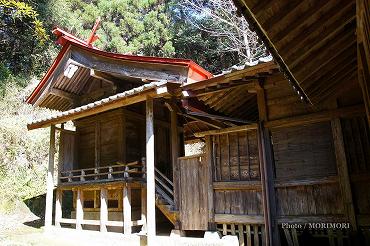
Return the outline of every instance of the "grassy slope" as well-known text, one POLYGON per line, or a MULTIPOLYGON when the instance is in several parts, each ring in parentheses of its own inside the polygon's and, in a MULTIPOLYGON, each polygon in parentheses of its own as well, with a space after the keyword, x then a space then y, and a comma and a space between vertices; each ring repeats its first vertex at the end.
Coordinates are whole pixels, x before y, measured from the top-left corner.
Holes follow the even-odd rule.
POLYGON ((0 213, 11 213, 16 207, 17 201, 21 201, 35 196, 44 193, 45 189, 45 176, 47 164, 48 148, 48 130, 44 129, 28 131, 26 127, 27 123, 34 118, 46 115, 51 111, 39 109, 35 109, 31 106, 24 103, 25 97, 30 93, 32 85, 28 87, 24 88, 15 85, 23 78, 9 77, 6 85, 4 95, 0 100, 0 213))

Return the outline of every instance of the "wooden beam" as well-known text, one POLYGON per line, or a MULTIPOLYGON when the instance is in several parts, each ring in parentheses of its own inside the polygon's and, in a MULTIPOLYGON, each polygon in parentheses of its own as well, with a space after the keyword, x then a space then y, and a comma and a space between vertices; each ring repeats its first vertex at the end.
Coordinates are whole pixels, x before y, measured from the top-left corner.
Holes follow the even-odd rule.
POLYGON ((100 231, 103 232, 107 232, 108 211, 108 190, 105 188, 101 188, 100 193, 100 231))
POLYGON ((173 65, 169 66, 165 64, 159 63, 148 63, 129 61, 120 59, 112 59, 101 55, 86 51, 80 48, 73 47, 71 54, 78 53, 78 56, 74 56, 73 60, 77 62, 83 66, 99 68, 99 70, 108 73, 121 75, 122 76, 155 80, 159 81, 160 80, 186 82, 187 78, 187 74, 188 70, 186 66, 182 65, 173 65))
MULTIPOLYGON (((116 86, 107 85, 105 86, 88 92, 80 96, 80 100, 81 104, 86 104, 99 99, 108 97, 109 96, 116 94, 117 90, 116 86)), ((93 84, 94 80, 93 82, 90 82, 93 84)))
POLYGON ((336 109, 309 114, 281 119, 276 120, 268 121, 264 123, 264 127, 270 128, 289 127, 305 124, 317 123, 318 122, 329 121, 332 119, 340 117, 349 117, 363 115, 365 114, 365 110, 363 105, 356 105, 353 106, 336 109))
MULTIPOLYGON (((81 183, 76 184, 74 183, 70 184, 66 183, 61 184, 58 188, 62 189, 63 190, 68 190, 77 191, 78 188, 82 188, 87 191, 91 190, 89 191, 98 190, 103 187, 108 189, 122 189, 124 182, 123 184, 124 179, 119 179, 121 180, 113 179, 115 180, 109 182, 103 183, 91 183, 93 182, 81 183)), ((125 181, 129 181, 132 188, 141 188, 143 180, 141 179, 133 179, 127 180, 125 181)), ((110 181, 107 178, 106 181, 110 181)))
POLYGON ((307 35, 303 35, 299 36, 304 40, 296 40, 292 45, 298 44, 300 48, 292 47, 291 49, 287 48, 281 53, 290 58, 287 61, 292 69, 296 67, 308 58, 315 54, 319 54, 315 52, 325 49, 328 49, 328 44, 335 42, 335 38, 339 39, 338 34, 342 32, 349 23, 353 22, 355 18, 351 14, 351 8, 354 9, 354 5, 353 2, 349 1, 349 4, 340 9, 341 11, 336 10, 337 19, 339 15, 340 23, 332 21, 330 20, 334 20, 334 16, 328 19, 328 23, 322 23, 325 27, 322 32, 319 32, 317 36, 307 35))
POLYGON ((90 76, 91 76, 98 79, 102 80, 109 83, 113 85, 115 85, 115 82, 113 81, 118 80, 115 77, 109 74, 92 69, 90 69, 90 76))
POLYGON ((273 185, 277 188, 284 187, 305 186, 319 185, 328 184, 333 184, 338 183, 338 177, 336 176, 327 176, 329 177, 315 178, 308 178, 303 180, 299 180, 279 181, 275 181, 275 185, 273 185))
POLYGON ((155 182, 154 157, 155 149, 154 142, 155 144, 154 137, 154 126, 153 103, 153 98, 149 97, 146 100, 146 159, 147 181, 147 241, 148 245, 154 245, 156 234, 155 202, 155 182))
POLYGON ((55 211, 55 226, 59 228, 61 227, 60 222, 60 221, 62 218, 62 205, 63 191, 59 189, 56 189, 56 194, 55 211))
POLYGON ((280 246, 280 239, 277 221, 276 220, 276 203, 274 183, 273 166, 273 156, 272 148, 270 140, 269 130, 263 127, 263 123, 261 122, 258 128, 258 139, 260 167, 261 176, 262 192, 263 200, 264 216, 266 235, 266 245, 276 246, 280 246))
POLYGON ((185 117, 201 122, 207 125, 217 129, 221 129, 225 126, 223 124, 222 126, 219 122, 209 119, 203 117, 195 116, 187 114, 181 114, 185 117))
POLYGON ((203 137, 209 135, 219 135, 223 134, 239 132, 244 131, 256 130, 258 126, 256 123, 251 124, 245 125, 240 126, 230 127, 222 129, 216 130, 212 130, 201 132, 195 133, 193 134, 197 137, 203 137))
POLYGON ((326 78, 323 71, 333 71, 337 69, 337 61, 341 59, 346 60, 353 58, 353 54, 355 53, 355 41, 351 41, 353 42, 348 42, 345 46, 341 47, 339 51, 331 56, 330 58, 319 64, 319 65, 313 62, 309 64, 306 64, 307 69, 301 69, 296 71, 296 76, 300 78, 305 78, 301 82, 305 88, 316 81, 318 81, 321 79, 325 80, 326 78))
POLYGON ((233 122, 245 124, 253 123, 252 121, 244 120, 239 118, 224 116, 215 114, 211 114, 204 112, 188 112, 187 115, 189 115, 197 117, 203 117, 218 123, 221 127, 223 127, 228 124, 234 124, 230 122, 233 122), (227 122, 228 120, 229 122, 227 122))
POLYGON ((195 91, 191 91, 192 93, 198 97, 200 97, 208 95, 213 96, 212 94, 218 93, 232 89, 244 89, 249 91, 250 90, 252 91, 255 87, 255 79, 251 80, 247 80, 249 81, 244 80, 234 81, 236 82, 231 82, 228 84, 222 84, 222 86, 215 86, 210 88, 208 87, 204 88, 206 89, 202 89, 195 91))
POLYGON ((147 231, 147 197, 146 187, 143 185, 141 188, 141 221, 143 221, 143 225, 141 229, 141 233, 146 235, 147 231))
POLYGON ((50 134, 49 153, 49 158, 47 175, 47 179, 46 183, 47 187, 46 199, 45 210, 45 226, 48 230, 52 225, 52 216, 53 200, 54 178, 54 168, 55 146, 55 126, 51 124, 50 130, 50 134))
POLYGON ((342 196, 346 215, 352 226, 352 229, 356 231, 357 229, 356 215, 354 206, 353 201, 352 193, 348 167, 343 137, 341 123, 339 118, 331 120, 331 124, 333 139, 334 146, 337 165, 339 181, 340 187, 342 192, 342 196))
POLYGON ((266 104, 265 91, 263 87, 264 85, 264 80, 259 80, 259 84, 256 86, 257 96, 257 101, 259 116, 259 120, 264 122, 265 121, 267 120, 267 108, 266 104))
POLYGON ((73 94, 56 88, 51 88, 50 90, 50 94, 69 100, 72 103, 74 103, 79 100, 78 95, 73 94))
MULTIPOLYGON (((173 180, 173 184, 174 200, 175 210, 177 210, 179 205, 179 191, 180 193, 178 180, 177 178, 179 173, 178 169, 179 169, 178 165, 179 149, 179 134, 177 124, 177 111, 173 109, 170 113, 171 117, 171 154, 172 162, 173 180)), ((174 229, 178 229, 180 228, 176 228, 174 229)))
POLYGON ((77 191, 77 196, 76 203, 77 201, 76 208, 76 229, 78 230, 82 230, 82 226, 84 214, 83 207, 84 201, 83 190, 80 188, 78 188, 77 191))
POLYGON ((218 223, 227 223, 250 224, 262 224, 264 223, 264 219, 263 216, 257 215, 246 215, 226 214, 215 214, 215 222, 218 223))
POLYGON ((205 144, 206 148, 205 151, 206 159, 204 163, 206 164, 206 175, 205 179, 207 182, 208 198, 207 196, 208 206, 208 230, 216 230, 215 217, 214 204, 214 200, 213 179, 213 172, 214 168, 213 161, 213 148, 211 138, 208 134, 205 140, 205 144))
POLYGON ((131 213, 132 215, 131 200, 131 188, 128 183, 125 183, 124 187, 123 188, 123 209, 124 227, 124 234, 128 235, 132 233, 132 226, 131 228, 132 222, 132 218, 131 213))
POLYGON ((30 124, 27 125, 28 130, 40 128, 47 127, 53 124, 58 124, 77 119, 82 118, 114 109, 144 101, 146 100, 147 96, 156 97, 157 93, 155 88, 153 88, 131 96, 123 97, 123 98, 105 103, 100 102, 90 108, 86 105, 70 111, 66 111, 69 113, 64 115, 62 114, 58 115, 58 117, 44 120, 43 121, 30 124))
MULTIPOLYGON (((196 83, 186 84, 181 87, 185 91, 195 91, 204 89, 208 87, 231 83, 230 82, 232 81, 242 79, 249 76, 255 76, 260 73, 271 73, 269 72, 274 71, 279 67, 272 60, 271 62, 261 63, 255 66, 247 67, 246 68, 239 71, 235 71, 229 74, 227 74, 216 77, 211 78, 211 79, 200 81, 196 83)), ((250 84, 250 81, 246 81, 245 84, 250 84)), ((254 82, 252 82, 252 86, 254 87, 254 82)), ((198 96, 195 94, 193 94, 193 96, 198 96)))
POLYGON ((213 182, 213 189, 218 190, 261 190, 261 182, 259 181, 239 181, 237 182, 213 182))

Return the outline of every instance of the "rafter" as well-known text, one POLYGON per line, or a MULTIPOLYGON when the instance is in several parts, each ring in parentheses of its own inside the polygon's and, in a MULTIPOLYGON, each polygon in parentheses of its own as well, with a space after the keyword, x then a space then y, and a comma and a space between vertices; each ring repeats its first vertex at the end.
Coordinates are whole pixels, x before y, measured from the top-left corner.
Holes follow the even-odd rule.
POLYGON ((287 53, 289 54, 284 54, 289 65, 293 69, 297 67, 302 66, 303 62, 307 60, 316 53, 320 53, 322 49, 328 50, 328 46, 331 47, 336 43, 341 41, 345 39, 349 36, 353 36, 353 32, 349 31, 344 28, 347 24, 356 24, 353 22, 356 18, 352 17, 345 22, 340 25, 336 24, 336 29, 328 34, 322 33, 319 37, 312 37, 308 39, 308 41, 301 45, 299 49, 291 49, 292 52, 287 53))
POLYGON ((69 100, 71 103, 75 103, 78 99, 78 95, 70 93, 66 91, 55 88, 51 88, 50 90, 50 94, 69 100))
POLYGON ((90 69, 90 76, 91 76, 95 78, 100 79, 113 85, 117 84, 116 83, 115 81, 117 80, 115 77, 109 74, 92 69, 90 69))

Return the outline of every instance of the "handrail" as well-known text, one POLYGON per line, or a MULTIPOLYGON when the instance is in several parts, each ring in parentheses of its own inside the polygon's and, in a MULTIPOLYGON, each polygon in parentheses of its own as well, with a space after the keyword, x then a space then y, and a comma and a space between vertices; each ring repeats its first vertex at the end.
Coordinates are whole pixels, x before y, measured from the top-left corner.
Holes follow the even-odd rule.
POLYGON ((168 204, 173 205, 174 205, 174 199, 173 182, 169 179, 162 173, 156 168, 155 167, 155 172, 156 190, 162 198, 166 200, 168 204))
POLYGON ((170 180, 162 173, 156 168, 155 167, 155 172, 158 174, 164 179, 172 186, 173 186, 173 182, 170 180))
POLYGON ((59 181, 62 183, 78 182, 82 182, 88 179, 89 181, 94 180, 100 180, 103 176, 103 179, 113 180, 117 178, 128 178, 137 177, 142 178, 145 174, 144 166, 145 166, 144 161, 140 162, 137 161, 124 164, 120 162, 118 165, 107 166, 91 168, 62 171, 60 173, 59 181))
POLYGON ((134 161, 136 162, 132 162, 125 164, 124 164, 121 162, 117 162, 118 164, 119 165, 105 166, 90 168, 80 169, 76 169, 65 171, 61 171, 60 173, 78 172, 79 171, 91 171, 97 169, 99 170, 104 169, 108 169, 112 167, 115 168, 120 167, 124 167, 128 166, 132 167, 134 165, 138 165, 138 167, 142 167, 142 166, 139 161, 134 161))
POLYGON ((156 176, 155 179, 160 185, 161 183, 161 186, 167 190, 172 196, 173 194, 173 190, 172 190, 165 184, 163 184, 165 183, 158 178, 156 176))

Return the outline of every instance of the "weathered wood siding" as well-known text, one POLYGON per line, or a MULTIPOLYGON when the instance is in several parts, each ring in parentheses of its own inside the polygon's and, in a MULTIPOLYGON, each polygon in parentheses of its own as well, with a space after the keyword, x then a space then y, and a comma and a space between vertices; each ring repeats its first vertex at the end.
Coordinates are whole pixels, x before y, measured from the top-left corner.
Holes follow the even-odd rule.
POLYGON ((76 146, 76 132, 72 131, 64 130, 60 132, 59 154, 59 172, 61 171, 70 170, 74 169, 77 165, 76 146))
POLYGON ((261 190, 216 190, 215 193, 215 214, 224 214, 245 215, 263 215, 262 200, 261 190))
POLYGON ((180 192, 179 196, 180 200, 179 208, 180 212, 181 230, 208 230, 208 197, 207 180, 205 180, 208 171, 203 156, 192 156, 190 157, 185 157, 179 158, 180 178, 180 192))
POLYGON ((123 161, 123 130, 123 112, 121 108, 94 116, 81 119, 75 122, 76 128, 78 135, 78 160, 79 168, 87 168, 97 166, 106 166, 114 164, 118 161, 123 161))
POLYGON ((140 160, 141 158, 145 156, 145 120, 135 119, 130 117, 130 118, 126 120, 126 161, 129 162, 140 160))
POLYGON ((95 165, 95 154, 94 156, 95 150, 95 125, 91 125, 81 126, 79 127, 78 125, 76 126, 78 135, 77 138, 77 149, 78 167, 79 169, 86 168, 94 167, 95 165))
MULTIPOLYGON (((286 221, 293 216, 298 221, 304 221, 309 218, 330 222, 335 217, 342 221, 346 221, 347 216, 340 182, 345 182, 340 180, 338 173, 338 161, 335 152, 334 137, 330 120, 322 120, 315 123, 302 123, 294 124, 288 127, 281 127, 277 125, 269 129, 272 142, 275 174, 274 178, 277 206, 277 214, 279 221, 286 221)), ((264 86, 265 90, 268 121, 295 117, 332 109, 336 105, 334 101, 318 105, 314 107, 300 101, 298 96, 284 78, 277 76, 273 76, 267 80, 264 86)), ((355 169, 360 166, 364 167, 367 153, 361 146, 366 146, 367 133, 363 128, 363 122, 358 120, 342 119, 342 128, 347 158, 349 169, 355 169)), ((364 188, 356 188, 357 184, 352 181, 351 186, 355 196, 360 192, 365 193, 358 196, 363 200, 359 203, 366 205, 367 196, 364 188)))
POLYGON ((358 216, 358 223, 362 226, 370 226, 370 194, 369 190, 370 172, 370 133, 365 116, 361 117, 357 117, 348 119, 343 119, 341 123, 342 123, 343 136, 346 152, 347 161, 348 163, 353 195, 355 209, 358 216))
MULTIPOLYGON (((126 163, 141 160, 145 155, 145 118, 142 114, 121 108, 116 110, 77 120, 75 123, 77 135, 77 147, 78 168, 89 168, 97 166, 106 166, 114 164, 119 161, 126 163)), ((155 161, 157 168, 170 177, 172 177, 170 143, 169 122, 155 120, 155 161)))
POLYGON ((344 213, 342 199, 340 190, 337 183, 331 183, 329 184, 304 185, 289 187, 291 186, 281 187, 277 188, 277 212, 278 216, 304 216, 327 215, 340 215, 344 213))
POLYGON ((272 129, 271 133, 272 135, 273 146, 275 162, 276 178, 278 180, 296 180, 317 177, 324 177, 337 174, 332 138, 331 131, 331 127, 329 122, 325 122, 323 123, 313 124, 293 127, 272 129))
POLYGON ((255 180, 259 180, 260 178, 258 152, 256 131, 246 131, 244 132, 232 133, 212 136, 214 163, 214 181, 222 181, 255 180))
POLYGON ((211 136, 211 147, 213 163, 214 208, 214 214, 243 215, 263 215, 261 187, 260 186, 260 172, 257 137, 257 130, 245 131, 211 136), (242 185, 236 186, 232 186, 233 183, 242 185))

